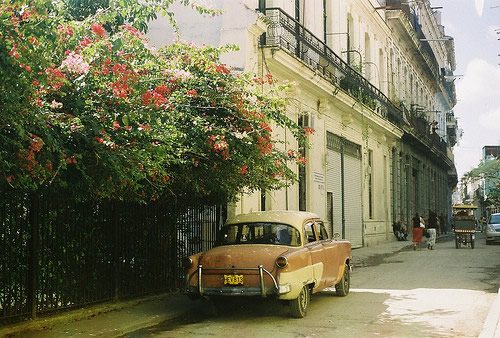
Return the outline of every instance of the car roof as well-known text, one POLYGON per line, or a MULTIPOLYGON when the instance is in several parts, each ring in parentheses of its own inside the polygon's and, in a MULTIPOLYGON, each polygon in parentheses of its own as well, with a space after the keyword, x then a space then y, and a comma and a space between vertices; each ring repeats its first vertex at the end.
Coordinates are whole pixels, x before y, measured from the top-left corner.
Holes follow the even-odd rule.
POLYGON ((246 223, 255 222, 268 222, 283 223, 291 225, 297 228, 301 229, 305 221, 312 219, 319 219, 319 216, 312 212, 294 211, 276 210, 271 211, 262 211, 236 215, 236 216, 228 220, 226 224, 246 223))

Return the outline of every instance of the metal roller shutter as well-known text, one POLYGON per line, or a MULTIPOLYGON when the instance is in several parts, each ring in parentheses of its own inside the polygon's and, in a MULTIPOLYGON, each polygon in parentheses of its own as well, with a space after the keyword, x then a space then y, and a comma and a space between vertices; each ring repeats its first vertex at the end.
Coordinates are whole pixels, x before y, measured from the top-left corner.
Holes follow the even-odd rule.
POLYGON ((362 196, 361 185, 361 162, 359 159, 349 156, 344 156, 344 180, 345 186, 344 190, 345 208, 345 218, 346 238, 350 241, 353 248, 362 247, 363 243, 362 230, 362 201, 361 194, 362 196))
POLYGON ((327 135, 327 154, 328 158, 327 167, 327 192, 333 194, 333 228, 334 232, 342 233, 342 201, 344 199, 345 238, 350 241, 353 248, 362 247, 363 243, 362 230, 363 225, 362 220, 362 198, 361 165, 361 147, 358 145, 336 135, 328 132, 327 135), (342 199, 342 177, 344 180, 344 198, 342 199), (342 160, 344 167, 342 169, 342 160))

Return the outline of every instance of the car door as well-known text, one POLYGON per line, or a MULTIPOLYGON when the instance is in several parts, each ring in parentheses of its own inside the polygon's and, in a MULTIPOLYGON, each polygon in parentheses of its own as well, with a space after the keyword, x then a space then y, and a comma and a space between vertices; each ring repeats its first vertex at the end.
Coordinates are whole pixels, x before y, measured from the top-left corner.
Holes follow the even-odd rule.
POLYGON ((340 259, 338 251, 339 251, 339 243, 329 237, 328 233, 324 224, 321 220, 315 220, 315 228, 317 233, 319 237, 319 242, 321 243, 324 254, 325 270, 324 268, 325 287, 333 285, 338 275, 339 271, 340 259))
POLYGON ((304 224, 304 238, 306 242, 305 246, 308 250, 310 254, 313 268, 314 280, 316 281, 314 289, 320 289, 324 288, 326 283, 325 274, 325 255, 322 243, 318 239, 318 235, 315 228, 315 223, 312 219, 304 224))

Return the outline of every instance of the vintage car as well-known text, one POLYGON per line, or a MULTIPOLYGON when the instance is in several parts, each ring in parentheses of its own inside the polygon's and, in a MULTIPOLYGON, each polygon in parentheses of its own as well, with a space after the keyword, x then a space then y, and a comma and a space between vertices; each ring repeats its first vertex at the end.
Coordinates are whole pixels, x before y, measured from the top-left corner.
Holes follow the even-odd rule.
POLYGON ((345 296, 350 292, 351 245, 348 241, 339 239, 339 235, 330 237, 322 221, 314 213, 290 211, 265 211, 239 215, 229 221, 221 228, 214 248, 186 258, 186 292, 190 298, 205 297, 216 299, 226 296, 249 296, 272 297, 288 301, 292 316, 303 317, 307 314, 311 294, 335 285, 336 295, 345 296))

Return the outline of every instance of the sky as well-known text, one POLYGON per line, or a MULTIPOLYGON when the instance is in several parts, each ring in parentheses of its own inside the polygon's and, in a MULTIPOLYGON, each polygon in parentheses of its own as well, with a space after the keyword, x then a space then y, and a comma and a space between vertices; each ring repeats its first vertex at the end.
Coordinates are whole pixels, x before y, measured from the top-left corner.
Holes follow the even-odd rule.
POLYGON ((456 66, 455 75, 463 75, 455 80, 457 99, 457 103, 453 110, 463 134, 454 150, 455 162, 459 179, 467 172, 479 165, 482 154, 482 148, 486 145, 500 145, 500 40, 500 0, 430 0, 432 7, 442 6, 442 24, 445 28, 445 34, 454 38, 456 58, 456 66), (499 35, 495 32, 499 28, 499 35))

